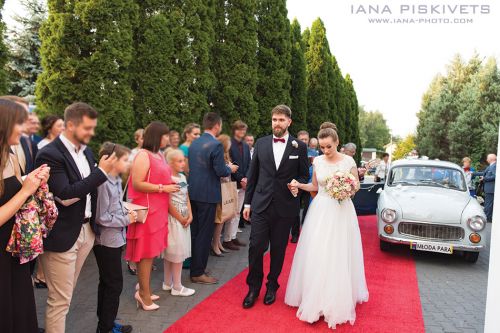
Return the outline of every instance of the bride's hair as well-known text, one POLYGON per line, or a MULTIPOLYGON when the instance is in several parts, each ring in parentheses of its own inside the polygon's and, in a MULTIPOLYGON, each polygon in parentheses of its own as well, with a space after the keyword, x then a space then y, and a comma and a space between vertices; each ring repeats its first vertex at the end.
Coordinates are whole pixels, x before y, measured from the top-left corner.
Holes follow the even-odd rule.
POLYGON ((337 127, 334 123, 330 122, 323 122, 320 127, 319 129, 321 130, 323 129, 330 128, 336 131, 337 133, 338 131, 337 127))
POLYGON ((333 142, 339 142, 339 138, 337 132, 332 128, 328 127, 320 130, 318 134, 318 139, 324 139, 329 137, 332 138, 333 142))

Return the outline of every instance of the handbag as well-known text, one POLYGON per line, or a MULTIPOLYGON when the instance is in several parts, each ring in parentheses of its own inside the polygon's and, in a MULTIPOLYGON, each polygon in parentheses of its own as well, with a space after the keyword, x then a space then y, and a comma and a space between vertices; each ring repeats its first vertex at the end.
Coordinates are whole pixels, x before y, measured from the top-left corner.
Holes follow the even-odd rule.
POLYGON ((238 209, 238 197, 237 182, 222 182, 221 185, 222 202, 221 203, 221 220, 223 223, 235 217, 239 214, 238 209))
MULTIPOLYGON (((123 206, 127 211, 127 212, 131 211, 135 211, 137 215, 136 222, 141 223, 145 223, 148 215, 150 203, 149 202, 149 195, 150 194, 146 193, 147 202, 147 206, 138 205, 127 201, 127 192, 129 191, 124 191, 123 198, 123 206)), ((125 188, 128 189, 129 181, 130 183, 131 173, 128 178, 126 183, 125 188)), ((150 169, 148 172, 148 176, 147 181, 148 183, 150 180, 150 169)))
MULTIPOLYGON (((141 223, 145 223, 148 213, 149 209, 148 207, 135 204, 124 201, 123 204, 124 208, 129 212, 130 211, 135 211, 137 215, 136 222, 141 223)), ((149 206, 149 201, 148 204, 149 206)))

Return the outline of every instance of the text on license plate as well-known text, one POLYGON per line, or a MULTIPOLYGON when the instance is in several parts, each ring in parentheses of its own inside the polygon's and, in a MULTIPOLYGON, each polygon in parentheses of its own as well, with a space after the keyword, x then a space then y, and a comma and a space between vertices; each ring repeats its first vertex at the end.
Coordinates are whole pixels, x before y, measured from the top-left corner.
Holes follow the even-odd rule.
POLYGON ((449 245, 442 244, 436 243, 414 242, 411 242, 410 244, 410 248, 414 250, 425 251, 443 253, 448 254, 452 254, 453 252, 453 246, 449 245))

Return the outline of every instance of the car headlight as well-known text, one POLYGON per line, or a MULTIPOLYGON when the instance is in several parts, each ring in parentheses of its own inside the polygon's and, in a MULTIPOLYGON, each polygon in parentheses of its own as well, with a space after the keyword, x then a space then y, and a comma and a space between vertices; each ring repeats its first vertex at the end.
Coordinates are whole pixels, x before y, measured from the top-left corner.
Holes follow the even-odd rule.
POLYGON ((391 209, 383 209, 381 213, 381 216, 384 222, 389 223, 393 223, 396 219, 397 215, 395 210, 391 209))
POLYGON ((470 229, 474 231, 480 231, 484 229, 485 228, 486 222, 484 218, 480 216, 476 216, 469 218, 467 221, 467 223, 470 229))

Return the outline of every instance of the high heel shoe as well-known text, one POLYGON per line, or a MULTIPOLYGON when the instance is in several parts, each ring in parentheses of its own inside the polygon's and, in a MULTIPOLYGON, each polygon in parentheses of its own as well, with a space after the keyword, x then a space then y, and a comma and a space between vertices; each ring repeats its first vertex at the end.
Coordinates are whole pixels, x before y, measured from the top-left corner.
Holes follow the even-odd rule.
POLYGON ((159 305, 153 303, 150 305, 145 305, 143 301, 140 296, 138 291, 136 291, 135 296, 134 296, 136 300, 137 304, 137 308, 139 308, 139 304, 141 306, 144 311, 153 311, 159 309, 159 305))
POLYGON ((219 246, 219 250, 223 253, 229 253, 231 252, 227 250, 221 246, 219 246))
MULTIPOLYGON (((153 294, 151 294, 151 300, 154 301, 159 300, 160 298, 160 296, 153 294)), ((136 286, 136 291, 139 291, 140 287, 139 288, 139 283, 137 283, 136 286)))
POLYGON ((216 253, 213 249, 210 249, 210 255, 217 257, 224 257, 224 256, 221 252, 220 254, 216 253))
POLYGON ((134 268, 131 267, 129 262, 127 262, 127 266, 128 270, 131 275, 137 275, 137 270, 138 269, 134 268))

